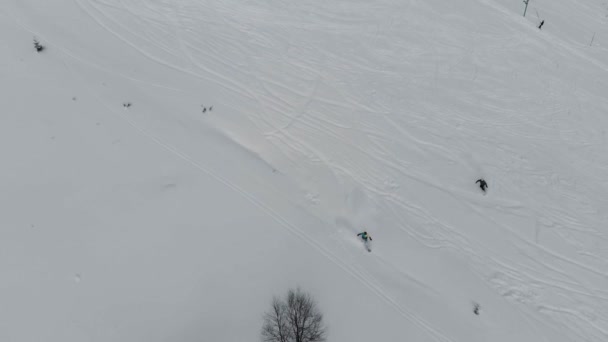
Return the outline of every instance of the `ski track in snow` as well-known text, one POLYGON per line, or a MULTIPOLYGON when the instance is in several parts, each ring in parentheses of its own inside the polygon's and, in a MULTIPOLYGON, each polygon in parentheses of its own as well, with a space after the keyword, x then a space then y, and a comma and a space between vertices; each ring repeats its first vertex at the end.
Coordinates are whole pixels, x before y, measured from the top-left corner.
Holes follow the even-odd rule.
MULTIPOLYGON (((225 75, 243 73, 230 64, 213 48, 215 42, 206 42, 205 47, 188 41, 188 21, 194 22, 193 15, 176 3, 172 9, 157 10, 150 3, 144 7, 146 15, 136 15, 129 6, 140 7, 122 2, 76 0, 80 7, 96 22, 110 33, 131 46, 147 58, 163 66, 209 81, 256 102, 267 112, 251 113, 249 119, 265 132, 265 137, 286 155, 298 154, 307 157, 311 163, 320 163, 338 178, 346 176, 371 195, 375 204, 392 212, 399 222, 397 228, 427 247, 454 249, 479 265, 492 265, 493 274, 485 275, 489 284, 506 297, 532 305, 541 313, 571 316, 573 323, 590 325, 596 330, 598 338, 607 337, 606 330, 589 319, 589 315, 573 309, 563 309, 543 304, 539 294, 544 292, 567 297, 577 294, 605 304, 608 296, 605 290, 588 287, 560 269, 559 264, 566 264, 582 272, 606 279, 605 271, 588 266, 551 250, 522 236, 516 231, 485 214, 475 199, 459 200, 466 195, 456 187, 437 185, 436 181, 410 167, 411 163, 391 153, 391 144, 406 144, 418 152, 453 165, 467 166, 459 156, 467 151, 460 149, 454 158, 454 150, 433 142, 428 136, 441 137, 446 130, 434 131, 435 127, 445 126, 448 131, 455 120, 483 126, 485 119, 474 122, 454 111, 450 120, 443 120, 441 116, 419 116, 415 131, 391 116, 389 109, 377 109, 345 93, 340 93, 340 100, 330 100, 323 93, 321 85, 332 87, 332 75, 341 71, 327 69, 327 61, 340 59, 345 70, 357 70, 382 75, 387 71, 368 68, 357 60, 347 61, 336 55, 329 54, 315 63, 307 62, 302 58, 287 63, 309 75, 298 81, 309 86, 301 90, 262 75, 256 79, 261 87, 255 91, 225 75), (398 192, 399 184, 387 185, 386 179, 376 177, 374 171, 366 168, 371 164, 394 175, 431 188, 449 198, 457 206, 464 206, 478 215, 478 219, 508 232, 514 243, 515 253, 522 253, 530 258, 530 265, 509 266, 508 260, 487 260, 489 249, 418 205, 407 201, 398 192), (112 19, 112 15, 105 12, 109 8, 131 13, 133 18, 146 19, 141 24, 150 27, 170 21, 179 46, 180 55, 155 37, 145 37, 137 32, 162 32, 162 28, 134 31, 112 19), (374 128, 375 122, 357 121, 345 122, 344 118, 316 115, 322 107, 370 113, 372 120, 384 119, 402 140, 398 141, 374 128), (349 153, 338 160, 296 133, 299 129, 332 141, 349 153), (178 60, 185 58, 189 66, 178 65, 150 52, 150 46, 178 60), (367 137, 373 144, 366 147, 351 140, 352 130, 367 137), (519 288, 524 283, 534 283, 536 295, 527 298, 519 288), (349 161, 349 154, 356 154, 351 160, 368 160, 369 164, 356 165, 349 161), (553 274, 551 281, 546 281, 533 274, 553 274), (218 67, 211 68, 202 64, 198 60, 213 61, 218 67), (135 39, 146 42, 148 46, 143 49, 135 39), (158 16, 163 20, 153 21, 151 16, 158 16), (421 229, 421 221, 427 229, 421 229), (292 100, 285 99, 287 93, 292 100), (427 131, 424 135, 416 132, 427 131)), ((391 297, 372 274, 343 260, 321 243, 275 212, 252 194, 213 172, 123 115, 119 115, 144 136, 246 198, 367 287, 370 291, 384 300, 404 317, 426 331, 438 341, 450 341, 445 335, 391 297)), ((226 19, 233 8, 216 5, 213 9, 229 29, 224 39, 230 39, 229 34, 251 35, 263 44, 272 44, 273 39, 254 30, 248 31, 246 23, 226 19)), ((501 133, 510 139, 523 139, 545 145, 534 135, 522 136, 519 121, 533 126, 537 123, 519 115, 516 120, 507 120, 503 123, 492 123, 491 129, 502 129, 501 133)), ((594 230, 584 229, 584 224, 557 211, 551 222, 569 222, 568 227, 584 235, 589 234, 606 242, 605 236, 594 230)), ((604 70, 608 70, 604 64, 581 53, 549 35, 543 35, 541 39, 558 46, 578 58, 582 58, 604 70)), ((523 202, 516 205, 526 218, 541 217, 547 210, 541 206, 523 202)), ((522 156, 505 145, 497 151, 501 154, 512 154, 515 161, 522 156)), ((479 1, 506 15, 511 14, 493 1, 479 1)), ((342 24, 341 18, 324 12, 327 22, 342 24)), ((527 37, 500 47, 504 49, 517 48, 527 37)), ((608 313, 596 306, 593 314, 608 320, 608 313)), ((500 204, 495 209, 510 211, 500 204)), ((461 64, 465 55, 453 65, 461 64)), ((491 112, 502 108, 485 108, 491 112)), ((531 168, 530 174, 539 173, 531 168)))
MULTIPOLYGON (((148 131, 138 125, 131 119, 124 115, 121 115, 112 108, 104 103, 101 99, 98 99, 99 103, 105 106, 108 110, 125 121, 137 131, 138 133, 152 141, 168 152, 181 159, 202 172, 212 177, 230 189, 236 192, 262 210, 293 234, 307 243, 318 251, 337 266, 367 287, 371 292, 383 300, 397 311, 401 315, 425 331, 437 341, 452 341, 436 329, 430 326, 430 324, 414 313, 404 308, 394 300, 383 290, 380 284, 362 270, 343 261, 309 235, 266 205, 253 194, 246 191, 230 181, 207 168, 186 154, 153 135, 148 131)), ((92 91, 91 95, 96 96, 92 91)))
MULTIPOLYGON (((202 172, 212 177, 240 195, 258 207, 283 226, 290 232, 314 248, 340 268, 367 287, 372 293, 380 298, 406 319, 424 331, 436 341, 453 341, 418 315, 402 306, 383 290, 381 284, 361 268, 343 261, 311 236, 305 233, 294 224, 283 217, 266 205, 253 194, 246 191, 193 159, 188 155, 149 132, 127 116, 116 112, 116 110, 109 106, 92 91, 88 91, 91 96, 98 99, 99 104, 105 106, 107 110, 126 122, 144 137, 152 141, 163 149, 181 159, 202 172)), ((159 59, 152 57, 147 53, 141 52, 147 57, 154 61, 177 70, 179 68, 159 61, 159 59)), ((98 19, 94 17, 89 10, 85 10, 94 20, 114 35, 119 35, 111 31, 98 19)), ((67 56, 77 60, 81 60, 64 50, 67 56)), ((81 8, 85 9, 80 0, 76 0, 81 8)), ((187 56, 197 67, 201 67, 193 62, 192 56, 187 56)), ((121 40, 126 41, 122 36, 121 40)), ((192 73, 193 76, 199 76, 192 73)))
MULTIPOLYGON (((586 137, 579 131, 558 129, 540 138, 534 132, 550 128, 527 116, 531 113, 489 106, 479 109, 494 115, 490 125, 486 118, 465 115, 466 109, 479 105, 476 96, 500 98, 500 94, 482 90, 473 95, 462 94, 461 108, 447 109, 429 101, 410 111, 405 100, 400 108, 390 107, 372 87, 368 94, 346 92, 339 87, 362 78, 377 79, 389 86, 400 81, 387 62, 393 55, 362 51, 363 57, 354 54, 351 60, 328 49, 322 50, 312 42, 304 40, 297 47, 276 37, 262 24, 248 18, 258 14, 263 19, 268 13, 244 4, 239 12, 231 1, 200 4, 200 8, 185 8, 181 2, 74 0, 80 9, 103 29, 159 66, 211 83, 256 106, 254 110, 241 110, 277 152, 294 165, 310 165, 356 185, 376 208, 388 213, 405 239, 412 239, 428 249, 446 249, 457 253, 470 261, 477 275, 502 296, 539 312, 550 319, 555 316, 572 324, 567 331, 581 341, 599 341, 608 339, 608 291, 594 284, 608 284, 606 254, 598 255, 584 251, 590 240, 605 245, 608 241, 600 223, 546 203, 536 203, 523 196, 514 198, 508 188, 511 184, 490 183, 489 195, 481 199, 469 189, 432 178, 414 164, 428 159, 438 161, 449 170, 474 173, 476 166, 461 157, 469 154, 470 147, 460 142, 462 137, 474 136, 476 130, 491 130, 496 133, 493 142, 474 137, 480 145, 491 144, 495 154, 507 157, 511 165, 492 165, 492 159, 484 167, 496 179, 502 173, 514 173, 513 178, 525 183, 534 178, 547 184, 555 196, 562 196, 578 211, 593 213, 601 209, 590 204, 598 201, 574 195, 567 165, 559 166, 565 175, 531 162, 535 150, 542 151, 547 144, 576 145, 593 152, 602 148, 596 137, 586 137), (233 37, 248 37, 250 43, 275 48, 285 45, 284 56, 274 56, 270 63, 280 61, 289 64, 267 76, 246 64, 255 65, 257 56, 250 56, 246 46, 239 46, 233 37), (473 213, 474 217, 455 223, 453 214, 432 212, 427 202, 408 199, 408 189, 414 187, 435 195, 448 207, 473 213), (193 38, 203 30, 212 28, 194 25, 201 13, 207 13, 210 22, 220 20, 224 28, 202 44, 193 38), (467 230, 466 223, 475 223, 506 234, 502 241, 489 242, 467 230), (542 243, 545 229, 560 237, 571 253, 563 254, 542 243), (530 224, 529 231, 503 223, 498 215, 513 215, 530 224), (525 141, 532 153, 508 145, 507 141, 525 141), (221 56, 225 50, 245 58, 236 62, 221 56), (133 19, 128 25, 113 16, 116 10, 133 19), (592 257, 597 261, 591 266, 574 257, 592 257), (526 262, 508 260, 510 255, 521 255, 526 262), (560 298, 561 307, 549 304, 552 298, 560 298), (357 70, 361 75, 349 75, 345 70, 357 70), (504 252, 503 256, 492 256, 495 249, 504 252), (419 160, 408 160, 403 157, 415 156, 419 160)), ((143 137, 242 196, 359 282, 403 317, 437 341, 452 341, 446 333, 396 299, 395 294, 384 288, 381 275, 351 261, 352 252, 333 252, 325 237, 307 233, 244 187, 219 174, 176 147, 162 136, 108 105, 95 91, 89 89, 89 94, 143 137)), ((375 34, 363 40, 374 46, 389 44, 378 33, 400 30, 393 18, 384 23, 361 17, 351 17, 319 9, 313 17, 330 31, 347 34, 357 26, 376 26, 375 34)), ((433 48, 459 51, 449 67, 474 80, 479 76, 464 73, 464 65, 477 58, 491 58, 491 52, 451 46, 445 38, 431 44, 433 48)), ((547 33, 533 38, 558 47, 574 58, 580 58, 606 72, 607 65, 547 33)), ((527 29, 525 21, 513 22, 520 27, 495 40, 496 54, 531 43, 529 36, 512 39, 514 31, 527 29)), ((376 247, 368 257, 421 286, 425 286, 376 247)), ((304 19, 300 24, 278 16, 275 24, 288 32, 313 30, 304 19)), ((86 60, 65 48, 58 47, 67 59, 66 68, 72 62, 107 71, 105 67, 86 60)), ((479 0, 483 4, 508 17, 514 14, 493 0, 479 0)), ((417 79, 422 73, 411 77, 407 87, 438 87, 417 79)), ((564 114, 569 109, 560 107, 538 114, 546 118, 564 114)), ((320 189, 317 201, 326 201, 336 189, 320 189)), ((129 80, 163 88, 162 84, 151 83, 126 75, 119 75, 129 80)), ((435 62, 435 78, 445 77, 451 71, 441 70, 435 62)), ((393 43, 398 50, 407 48, 397 35, 393 43)), ((409 51, 414 57, 424 50, 415 45, 409 51)), ((530 320, 538 319, 522 308, 521 313, 530 320)), ((546 100, 557 101, 556 89, 546 100)), ((479 77, 494 77, 500 85, 498 74, 479 77)), ((563 91, 565 85, 552 85, 563 91)), ((560 321, 552 320, 557 330, 560 321)), ((182 91, 168 86, 170 91, 182 91)), ((425 67, 432 68, 432 60, 425 67)))

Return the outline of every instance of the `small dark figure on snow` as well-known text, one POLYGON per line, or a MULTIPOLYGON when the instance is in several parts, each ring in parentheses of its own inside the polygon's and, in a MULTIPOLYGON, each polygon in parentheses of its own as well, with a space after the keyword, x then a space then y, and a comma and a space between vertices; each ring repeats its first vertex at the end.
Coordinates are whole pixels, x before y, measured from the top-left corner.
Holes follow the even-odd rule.
POLYGON ((482 190, 482 191, 486 192, 486 190, 488 187, 488 186, 485 180, 483 179, 479 179, 475 182, 478 183, 479 183, 479 185, 482 190))
POLYGON ((543 19, 538 27, 540 30, 544 24, 544 20, 543 19))
POLYGON ((372 239, 370 235, 365 231, 364 232, 357 234, 357 236, 361 236, 361 237, 366 243, 368 240, 368 238, 371 242, 372 240, 372 239))
POLYGON ((36 51, 38 52, 42 52, 45 48, 45 47, 41 45, 37 39, 34 39, 34 46, 36 51))

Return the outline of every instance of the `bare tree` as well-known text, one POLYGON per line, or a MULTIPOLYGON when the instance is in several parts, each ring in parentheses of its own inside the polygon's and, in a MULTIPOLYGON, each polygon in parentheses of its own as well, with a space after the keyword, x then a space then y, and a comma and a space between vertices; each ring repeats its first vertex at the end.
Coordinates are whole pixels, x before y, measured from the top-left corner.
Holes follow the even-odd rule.
POLYGON ((262 330, 262 339, 266 342, 287 342, 291 341, 290 337, 291 331, 289 328, 287 320, 287 307, 283 301, 275 297, 272 303, 272 310, 264 315, 264 324, 262 330))
POLYGON ((323 322, 323 316, 320 312, 313 298, 299 289, 295 290, 291 289, 288 293, 286 299, 282 300, 278 298, 273 299, 271 311, 266 313, 264 317, 264 324, 262 330, 262 340, 265 342, 322 342, 326 341, 327 330, 323 322))

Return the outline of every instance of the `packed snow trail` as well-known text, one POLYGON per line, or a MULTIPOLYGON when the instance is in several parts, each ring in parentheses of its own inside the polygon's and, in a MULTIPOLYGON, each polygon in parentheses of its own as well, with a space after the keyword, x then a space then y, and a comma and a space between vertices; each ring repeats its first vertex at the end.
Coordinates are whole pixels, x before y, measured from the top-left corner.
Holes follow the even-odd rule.
POLYGON ((608 104, 604 89, 608 89, 606 5, 601 2, 534 1, 524 19, 516 3, 500 0, 458 1, 284 2, 65 0, 49 4, 41 0, 10 1, 0 12, 7 47, 1 59, 5 113, 0 130, 6 166, 0 174, 6 180, 0 266, 7 279, 1 289, 0 339, 10 341, 45 339, 72 341, 241 340, 256 338, 271 297, 299 285, 317 297, 331 329, 331 340, 499 341, 605 341, 608 337, 608 269, 606 193, 608 104), (374 252, 365 252, 355 235, 365 228, 374 238, 374 252), (48 48, 38 55, 30 43, 34 35, 48 48), (475 181, 483 176, 490 189, 484 197, 475 181), (536 28, 540 19, 547 20, 541 31, 536 28))

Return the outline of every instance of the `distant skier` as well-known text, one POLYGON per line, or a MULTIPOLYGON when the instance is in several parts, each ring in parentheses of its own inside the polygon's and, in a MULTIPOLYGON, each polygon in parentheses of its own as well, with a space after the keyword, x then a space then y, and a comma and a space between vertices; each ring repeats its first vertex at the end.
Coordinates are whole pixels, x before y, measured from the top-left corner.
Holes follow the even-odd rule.
POLYGON ((474 183, 479 183, 479 185, 482 191, 485 193, 488 186, 485 180, 483 179, 479 179, 474 183))
POLYGON ((362 239, 366 249, 368 252, 372 252, 371 251, 370 241, 372 241, 372 239, 370 235, 365 231, 364 232, 357 234, 357 236, 361 236, 362 239))
POLYGON ((543 24, 544 26, 544 21, 543 19, 538 27, 540 29, 542 29, 543 24))
POLYGON ((371 242, 372 240, 372 239, 370 235, 365 231, 364 232, 357 234, 357 236, 361 236, 361 237, 366 243, 368 240, 368 238, 371 242))

